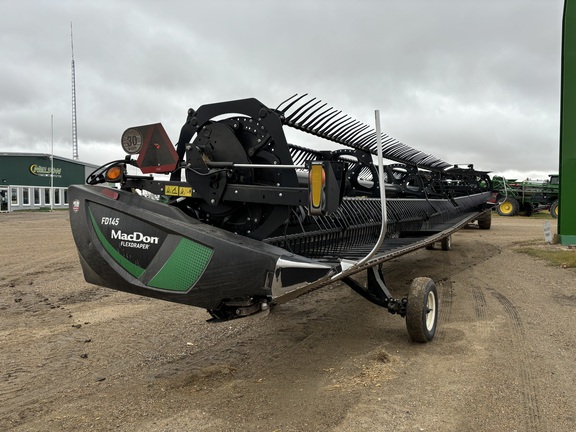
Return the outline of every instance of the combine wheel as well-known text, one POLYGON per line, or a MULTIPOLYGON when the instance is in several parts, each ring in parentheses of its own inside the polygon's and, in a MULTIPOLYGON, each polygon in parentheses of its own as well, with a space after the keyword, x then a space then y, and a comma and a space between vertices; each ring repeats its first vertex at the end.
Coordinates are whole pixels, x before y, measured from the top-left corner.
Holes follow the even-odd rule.
POLYGON ((551 205, 549 211, 553 218, 558 218, 558 200, 555 200, 551 205))
POLYGON ((514 198, 509 197, 498 205, 497 210, 498 214, 502 216, 513 216, 517 214, 519 210, 519 205, 518 201, 514 198))
POLYGON ((432 279, 424 277, 420 277, 413 280, 409 293, 406 312, 406 323, 408 332, 411 339, 415 342, 425 343, 432 340, 436 331, 438 316, 438 296, 436 287, 432 279))
POLYGON ((442 250, 447 251, 451 249, 452 248, 452 244, 451 235, 447 235, 449 236, 442 238, 441 243, 442 250))

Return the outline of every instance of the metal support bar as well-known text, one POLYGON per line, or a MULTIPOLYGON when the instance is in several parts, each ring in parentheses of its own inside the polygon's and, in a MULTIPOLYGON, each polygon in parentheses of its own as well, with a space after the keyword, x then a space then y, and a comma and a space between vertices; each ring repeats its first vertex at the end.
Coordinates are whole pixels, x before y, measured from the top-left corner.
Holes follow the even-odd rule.
POLYGON ((381 265, 377 265, 367 269, 367 286, 368 290, 383 299, 386 299, 388 302, 392 297, 392 295, 386 286, 384 281, 384 277, 381 271, 381 265))
POLYGON ((385 308, 392 314, 398 314, 403 317, 405 317, 406 313, 407 298, 404 298, 400 300, 394 298, 386 286, 383 275, 380 269, 380 266, 376 265, 367 269, 367 286, 365 287, 360 284, 349 276, 341 280, 356 292, 369 301, 377 305, 385 308))

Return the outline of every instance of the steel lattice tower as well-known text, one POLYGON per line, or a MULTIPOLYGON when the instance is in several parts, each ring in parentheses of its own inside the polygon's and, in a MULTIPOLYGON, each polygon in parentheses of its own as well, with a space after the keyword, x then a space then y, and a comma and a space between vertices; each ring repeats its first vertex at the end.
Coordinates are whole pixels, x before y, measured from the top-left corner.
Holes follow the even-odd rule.
POLYGON ((71 45, 72 53, 71 68, 72 90, 72 134, 73 160, 79 160, 78 152, 77 129, 76 99, 75 78, 75 67, 73 45, 73 41, 72 22, 71 25, 71 45))

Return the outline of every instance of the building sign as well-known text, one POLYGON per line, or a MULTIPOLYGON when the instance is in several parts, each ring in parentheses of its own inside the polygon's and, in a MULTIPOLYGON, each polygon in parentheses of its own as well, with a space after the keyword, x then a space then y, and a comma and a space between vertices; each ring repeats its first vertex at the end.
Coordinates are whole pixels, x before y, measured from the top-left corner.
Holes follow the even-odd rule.
POLYGON ((61 177, 62 172, 61 174, 62 169, 60 168, 53 167, 55 168, 53 168, 49 166, 44 166, 36 164, 32 164, 29 168, 30 172, 34 175, 39 176, 49 177, 52 171, 54 177, 61 177))

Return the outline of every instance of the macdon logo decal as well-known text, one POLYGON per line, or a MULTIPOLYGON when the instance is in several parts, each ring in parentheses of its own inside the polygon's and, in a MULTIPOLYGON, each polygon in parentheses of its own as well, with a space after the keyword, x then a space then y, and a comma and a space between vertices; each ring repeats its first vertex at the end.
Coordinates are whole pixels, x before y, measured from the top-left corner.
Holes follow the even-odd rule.
POLYGON ((116 239, 123 240, 120 242, 120 246, 127 247, 144 249, 148 249, 151 244, 159 244, 159 237, 147 236, 140 232, 135 232, 131 234, 126 234, 119 230, 119 231, 112 230, 111 235, 111 239, 116 239))

